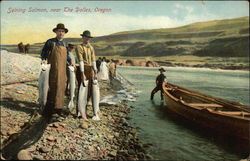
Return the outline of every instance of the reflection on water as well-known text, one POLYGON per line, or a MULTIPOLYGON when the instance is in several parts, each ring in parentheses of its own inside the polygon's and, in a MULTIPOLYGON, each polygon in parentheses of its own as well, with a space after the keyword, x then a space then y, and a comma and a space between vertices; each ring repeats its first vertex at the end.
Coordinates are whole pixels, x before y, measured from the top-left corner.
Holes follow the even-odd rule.
MULTIPOLYGON (((129 122, 139 127, 139 135, 145 143, 153 143, 153 146, 148 149, 156 159, 173 160, 237 160, 241 159, 246 156, 234 148, 234 144, 225 139, 225 141, 222 140, 218 141, 218 136, 216 136, 208 130, 193 124, 186 123, 186 121, 173 114, 168 112, 164 107, 163 102, 160 101, 160 93, 156 93, 154 101, 149 100, 151 91, 154 87, 155 78, 159 73, 158 68, 130 67, 118 67, 118 71, 121 73, 138 88, 141 92, 136 102, 129 103, 135 107, 130 114, 133 119, 129 122)), ((240 102, 249 105, 249 72, 245 71, 231 71, 219 70, 183 68, 172 68, 167 68, 166 76, 169 82, 194 90, 207 94, 233 101, 240 102)))

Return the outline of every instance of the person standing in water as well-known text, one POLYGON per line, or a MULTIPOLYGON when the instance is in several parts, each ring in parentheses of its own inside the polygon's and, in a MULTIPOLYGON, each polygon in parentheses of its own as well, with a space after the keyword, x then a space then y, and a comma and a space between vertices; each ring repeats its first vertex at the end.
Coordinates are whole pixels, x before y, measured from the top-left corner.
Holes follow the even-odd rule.
POLYGON ((157 77, 156 80, 156 87, 152 90, 151 95, 151 100, 153 100, 154 96, 154 94, 158 92, 160 89, 161 93, 161 100, 163 100, 163 90, 162 85, 165 80, 166 82, 166 76, 162 73, 166 71, 165 70, 164 68, 161 68, 159 69, 160 73, 157 77))
MULTIPOLYGON (((83 42, 82 44, 76 46, 75 53, 76 51, 76 55, 79 61, 79 67, 76 74, 76 78, 79 80, 84 84, 84 80, 88 80, 89 81, 88 86, 88 93, 87 100, 92 97, 92 90, 93 80, 96 80, 97 78, 97 73, 96 62, 95 53, 94 49, 90 43, 90 41, 93 37, 91 35, 90 31, 86 30, 81 34, 83 42)), ((86 120, 87 120, 87 115, 85 114, 81 117, 86 120)), ((80 83, 78 86, 78 90, 80 87, 80 83)))
POLYGON ((62 114, 62 110, 64 106, 64 99, 66 84, 67 77, 66 74, 66 64, 71 65, 71 60, 69 56, 69 54, 66 47, 67 46, 65 42, 63 40, 64 36, 68 31, 68 29, 61 23, 59 23, 52 31, 56 33, 56 37, 51 39, 47 40, 42 50, 41 55, 42 63, 47 64, 47 63, 51 65, 50 71, 49 74, 49 89, 47 98, 47 102, 45 106, 45 108, 43 112, 44 115, 50 115, 54 113, 60 115, 62 114))

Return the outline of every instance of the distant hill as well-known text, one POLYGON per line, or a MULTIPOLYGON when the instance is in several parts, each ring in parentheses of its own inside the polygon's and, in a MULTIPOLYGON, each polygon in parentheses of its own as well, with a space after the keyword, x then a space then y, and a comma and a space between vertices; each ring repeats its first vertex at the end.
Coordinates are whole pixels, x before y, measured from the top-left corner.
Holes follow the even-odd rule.
MULTIPOLYGON (((97 56, 111 56, 115 55, 120 56, 128 56, 139 57, 148 56, 159 57, 173 55, 181 56, 184 55, 207 56, 226 57, 249 57, 249 17, 240 17, 242 18, 227 19, 204 22, 199 22, 175 28, 167 28, 143 30, 128 31, 120 32, 104 36, 94 38, 92 43, 95 48, 97 56)), ((40 53, 43 43, 38 43, 31 46, 31 52, 36 53, 40 53)), ((81 44, 81 38, 66 38, 65 41, 75 44, 81 44)))
POLYGON ((216 20, 205 22, 199 22, 183 26, 175 28, 165 28, 159 29, 143 30, 139 30, 131 31, 119 32, 111 35, 120 35, 125 34, 125 35, 129 34, 138 33, 162 33, 173 33, 173 32, 177 33, 202 32, 221 31, 225 31, 228 33, 233 33, 232 30, 236 31, 236 32, 243 28, 249 28, 249 17, 240 17, 242 18, 226 19, 220 20, 216 20))
POLYGON ((209 42, 207 46, 206 46, 202 49, 198 50, 194 52, 194 55, 201 56, 211 56, 230 57, 241 57, 248 56, 249 52, 249 36, 244 36, 246 37, 241 36, 243 37, 234 37, 218 39, 213 40, 209 42))
MULTIPOLYGON (((209 56, 230 57, 244 57, 249 55, 249 17, 241 17, 241 18, 218 20, 203 22, 199 22, 175 28, 167 28, 144 30, 127 31, 115 33, 110 35, 98 37, 93 40, 97 55, 105 55, 138 56, 154 56, 183 55, 209 56)), ((67 41, 74 43, 80 43, 81 39, 79 38, 68 38, 67 41)))

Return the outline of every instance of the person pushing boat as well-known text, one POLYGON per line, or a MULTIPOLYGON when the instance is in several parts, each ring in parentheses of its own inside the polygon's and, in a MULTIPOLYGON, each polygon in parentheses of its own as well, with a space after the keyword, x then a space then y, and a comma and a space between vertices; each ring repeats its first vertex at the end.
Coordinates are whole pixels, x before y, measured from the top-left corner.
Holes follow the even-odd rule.
POLYGON ((166 76, 162 73, 165 72, 165 69, 163 68, 161 68, 159 69, 160 73, 156 78, 156 87, 152 90, 151 95, 151 100, 153 100, 154 96, 154 94, 158 92, 160 89, 161 93, 161 100, 163 100, 163 90, 162 85, 165 80, 166 82, 166 76))

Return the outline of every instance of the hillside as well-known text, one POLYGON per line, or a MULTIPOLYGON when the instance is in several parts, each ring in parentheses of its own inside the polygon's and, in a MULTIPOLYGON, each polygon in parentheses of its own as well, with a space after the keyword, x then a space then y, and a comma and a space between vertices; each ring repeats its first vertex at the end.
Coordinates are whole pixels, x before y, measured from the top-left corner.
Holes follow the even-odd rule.
POLYGON ((249 52, 249 36, 240 37, 234 37, 218 39, 213 40, 209 42, 207 46, 202 49, 195 52, 194 55, 201 56, 212 56, 231 57, 241 57, 248 56, 249 52))
MULTIPOLYGON (((127 31, 115 33, 110 35, 102 36, 94 38, 92 43, 98 56, 129 57, 145 57, 145 56, 158 59, 157 57, 178 56, 185 56, 189 55, 193 56, 228 57, 249 57, 249 17, 242 17, 231 19, 217 20, 205 22, 199 22, 175 28, 167 28, 144 30, 127 31)), ((34 54, 40 53, 43 43, 32 44, 31 47, 30 52, 34 54)), ((66 38, 65 41, 75 44, 81 43, 81 37, 77 38, 66 38)), ((3 46, 2 44, 1 48, 16 52, 17 49, 16 45, 12 46, 3 46)))
MULTIPOLYGON (((174 55, 188 55, 230 57, 247 57, 249 52, 249 48, 247 44, 249 43, 249 17, 242 17, 233 19, 217 20, 206 22, 200 22, 176 28, 167 28, 147 30, 141 30, 120 32, 105 36, 98 37, 93 40, 93 44, 95 47, 98 55, 109 55, 132 56, 152 56, 154 57, 174 55)), ((67 38, 67 41, 74 43, 78 43, 82 40, 79 38, 67 38)))

